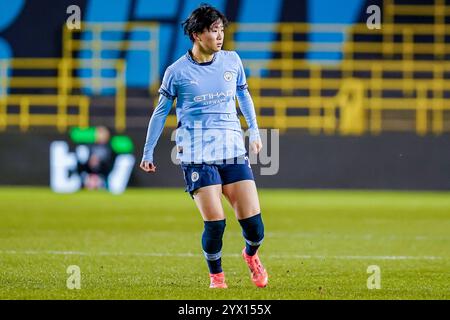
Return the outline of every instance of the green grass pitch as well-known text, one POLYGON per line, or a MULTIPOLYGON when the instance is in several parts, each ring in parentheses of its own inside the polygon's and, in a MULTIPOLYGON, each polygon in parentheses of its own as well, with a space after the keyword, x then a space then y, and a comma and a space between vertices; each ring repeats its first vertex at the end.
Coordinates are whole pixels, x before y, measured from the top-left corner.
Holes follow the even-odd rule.
POLYGON ((0 299, 243 299, 247 300, 268 299, 450 299, 450 194, 446 192, 380 192, 356 191, 258 190, 267 234, 259 255, 270 275, 269 286, 263 289, 254 287, 250 280, 248 270, 239 254, 244 244, 239 226, 228 204, 224 203, 227 214, 227 226, 224 238, 223 265, 229 287, 226 291, 208 289, 209 281, 207 267, 201 253, 200 239, 203 225, 194 203, 181 189, 131 189, 117 197, 106 192, 91 192, 85 191, 70 195, 55 194, 45 188, 4 188, 0 189, 0 299), (66 285, 67 269, 71 265, 78 265, 81 271, 81 289, 69 290, 66 285), (367 289, 367 279, 372 275, 366 271, 369 265, 377 265, 380 269, 381 289, 367 289))

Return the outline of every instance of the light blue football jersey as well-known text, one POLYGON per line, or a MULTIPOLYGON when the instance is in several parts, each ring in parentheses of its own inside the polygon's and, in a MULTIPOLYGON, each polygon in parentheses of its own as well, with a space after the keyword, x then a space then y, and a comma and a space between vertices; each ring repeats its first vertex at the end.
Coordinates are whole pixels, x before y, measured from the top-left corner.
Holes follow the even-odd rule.
MULTIPOLYGON (((170 101, 176 100, 177 132, 176 131, 177 158, 183 162, 193 162, 198 163, 215 161, 242 156, 246 153, 242 131, 236 108, 236 96, 238 96, 240 107, 247 121, 250 131, 251 141, 259 137, 253 103, 247 88, 246 77, 241 60, 235 51, 220 51, 215 53, 212 60, 206 63, 197 63, 188 52, 167 68, 159 92, 170 101)), ((152 119, 149 125, 146 145, 144 149, 144 160, 153 159, 153 149, 160 134, 152 129, 152 119)), ((169 110, 159 112, 158 114, 163 114, 164 122, 169 110)), ((163 103, 160 98, 159 108, 163 103)), ((163 108, 167 108, 167 102, 163 108)))

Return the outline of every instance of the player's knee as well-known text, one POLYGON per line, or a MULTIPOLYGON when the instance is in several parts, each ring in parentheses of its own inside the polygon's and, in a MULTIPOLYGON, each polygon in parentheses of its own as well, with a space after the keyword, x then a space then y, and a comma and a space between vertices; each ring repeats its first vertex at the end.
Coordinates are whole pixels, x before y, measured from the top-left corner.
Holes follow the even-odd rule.
POLYGON ((239 220, 239 221, 241 225, 244 238, 248 241, 251 241, 254 245, 258 245, 261 244, 261 243, 264 238, 264 225, 262 219, 261 214, 259 214, 245 219, 239 220))
POLYGON ((211 221, 204 221, 204 233, 205 233, 212 238, 222 238, 226 225, 226 221, 224 218, 223 220, 211 221))
POLYGON ((221 250, 222 243, 222 239, 224 232, 226 224, 226 220, 210 221, 204 221, 204 231, 202 237, 202 242, 203 250, 208 253, 213 252, 217 252, 221 250))

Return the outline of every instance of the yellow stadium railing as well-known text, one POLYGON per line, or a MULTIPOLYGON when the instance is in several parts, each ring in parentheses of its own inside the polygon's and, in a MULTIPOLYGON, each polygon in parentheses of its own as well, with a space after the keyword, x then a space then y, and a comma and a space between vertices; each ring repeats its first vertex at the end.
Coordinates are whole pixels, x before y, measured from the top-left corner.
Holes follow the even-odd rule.
MULTIPOLYGON (((389 119, 383 122, 382 114, 386 111, 410 111, 411 115, 415 113, 417 125, 415 129, 418 134, 424 134, 430 132, 437 134, 450 131, 449 127, 444 126, 444 115, 450 116, 450 101, 444 98, 444 91, 450 91, 450 79, 444 79, 443 74, 450 71, 450 63, 434 62, 413 62, 407 74, 428 71, 430 74, 428 79, 415 79, 411 78, 393 79, 383 77, 383 73, 404 73, 403 65, 395 61, 345 61, 338 65, 328 66, 309 65, 303 61, 296 60, 288 62, 284 60, 272 61, 267 65, 259 61, 248 60, 243 62, 254 70, 266 71, 271 70, 280 71, 286 69, 292 72, 303 70, 309 73, 308 77, 301 78, 273 77, 261 77, 256 75, 248 80, 255 101, 256 109, 262 123, 267 126, 274 126, 281 125, 281 128, 308 128, 312 133, 321 131, 329 133, 335 133, 331 128, 337 128, 335 122, 340 119, 331 120, 330 115, 335 118, 334 106, 339 105, 342 110, 349 107, 346 99, 342 100, 342 95, 360 96, 358 105, 365 110, 366 116, 352 122, 357 128, 367 128, 374 134, 384 131, 400 131, 405 128, 401 126, 388 126, 382 127, 382 122, 389 123, 389 119), (307 111, 307 116, 298 117, 294 116, 286 116, 288 109, 303 109, 307 111), (275 116, 282 117, 282 121, 272 119, 261 114, 261 108, 272 109, 275 116), (323 72, 338 71, 336 76, 323 77, 323 72), (369 73, 364 78, 349 74, 349 70, 353 73, 369 73), (268 96, 264 91, 278 91, 280 95, 268 96), (324 96, 323 91, 333 92, 333 96, 324 96), (281 94, 285 90, 290 90, 293 95, 281 94), (303 96, 295 95, 298 91, 304 91, 303 96), (431 122, 431 127, 427 128, 428 118, 431 122), (326 124, 332 123, 331 127, 326 124)), ((358 129, 353 133, 366 131, 358 129)), ((343 130, 342 133, 353 130, 343 130)))
POLYGON ((415 36, 427 36, 434 37, 439 34, 441 37, 450 36, 450 24, 429 25, 394 24, 390 25, 383 24, 381 29, 368 29, 366 24, 349 25, 341 24, 322 24, 318 25, 302 23, 255 24, 232 24, 227 31, 226 46, 240 52, 250 51, 255 52, 269 50, 285 59, 293 59, 295 54, 301 54, 309 51, 332 52, 343 52, 346 58, 353 53, 365 52, 370 53, 378 53, 389 58, 393 53, 404 54, 408 52, 434 55, 439 58, 446 53, 450 53, 450 48, 443 42, 433 41, 433 43, 414 41, 415 36), (268 42, 236 40, 236 35, 240 33, 266 33, 272 31, 279 40, 268 42), (338 34, 347 39, 341 43, 337 42, 313 43, 306 38, 312 33, 327 34, 338 34), (387 34, 391 37, 400 37, 403 41, 371 41, 367 42, 353 40, 353 36, 358 35, 374 36, 387 34), (306 40, 294 40, 296 35, 302 35, 306 40))
MULTIPOLYGON (((244 57, 246 52, 272 53, 263 59, 243 59, 248 73, 248 80, 261 127, 274 127, 283 130, 291 128, 303 128, 315 133, 360 135, 365 132, 376 134, 386 131, 415 131, 418 135, 450 133, 450 104, 446 98, 450 93, 450 64, 447 60, 450 50, 445 41, 450 35, 450 26, 444 18, 450 14, 450 6, 443 0, 430 0, 430 5, 407 5, 390 0, 384 2, 382 28, 371 30, 365 25, 287 23, 267 24, 231 24, 227 31, 225 49, 238 51, 244 57), (433 23, 415 24, 395 24, 395 17, 404 15, 428 16, 433 18, 433 23), (340 34, 343 41, 310 42, 310 34, 340 34), (306 59, 311 52, 338 53, 341 58, 332 60, 306 59), (271 33, 274 40, 265 42, 248 40, 256 37, 239 37, 246 33, 271 33)), ((154 98, 160 81, 158 37, 159 25, 155 23, 83 23, 81 31, 63 28, 63 57, 59 59, 15 59, 7 63, 0 61, 0 130, 14 124, 25 130, 32 125, 55 125, 61 132, 74 123, 86 126, 89 122, 89 96, 101 95, 105 87, 114 89, 115 110, 114 123, 118 132, 126 130, 126 63, 119 58, 128 50, 142 50, 149 53, 152 83, 149 90, 154 98), (48 70, 44 75, 7 75, 12 69, 31 70, 48 70), (34 106, 52 106, 56 111, 53 115, 30 112, 34 106), (15 94, 14 90, 24 89, 41 88, 51 91, 41 94, 15 94), (147 40, 126 39, 118 34, 140 32, 148 35, 147 40), (114 68, 114 76, 106 77, 102 75, 103 68, 114 68), (105 51, 118 52, 117 58, 104 58, 105 51), (89 69, 91 75, 82 77, 76 70, 89 69), (79 113, 76 117, 67 110, 78 106, 79 113), (85 89, 88 93, 81 96, 85 89)), ((177 127, 176 117, 170 114, 166 123, 167 127, 177 127)))
MULTIPOLYGON (((89 66, 94 62, 81 60, 50 58, 20 58, 7 61, 0 61, 0 72, 2 68, 4 74, 10 74, 10 76, 0 78, 0 85, 0 130, 4 130, 8 126, 19 126, 23 130, 27 130, 29 126, 56 126, 60 132, 66 131, 69 125, 89 126, 89 112, 90 98, 79 93, 90 87, 86 80, 77 76, 76 72, 89 66), (32 112, 31 108, 40 106, 49 109, 50 115, 46 112, 32 112), (69 111, 69 107, 78 107, 78 114, 74 115, 69 111), (14 106, 19 107, 19 112, 10 111, 14 106), (36 71, 42 72, 37 76, 36 71), (19 75, 14 75, 16 71, 19 75)), ((126 116, 126 96, 124 76, 125 66, 123 60, 102 60, 103 68, 115 69, 116 77, 99 79, 103 87, 112 88, 115 92, 115 125, 118 132, 125 130, 126 116)))
POLYGON ((450 90, 450 80, 443 75, 450 71, 450 64, 441 59, 450 53, 450 49, 437 41, 420 43, 418 35, 430 39, 440 39, 435 35, 450 36, 450 26, 445 24, 437 25, 419 25, 401 24, 383 25, 381 30, 369 30, 365 24, 348 26, 339 24, 315 25, 296 23, 284 24, 234 24, 229 28, 227 45, 245 56, 245 51, 258 52, 273 51, 276 58, 254 60, 244 59, 244 63, 250 74, 249 83, 259 119, 263 126, 278 127, 283 130, 289 128, 306 128, 312 133, 324 132, 328 133, 359 134, 367 131, 375 134, 385 131, 404 131, 412 129, 419 134, 449 132, 450 105, 444 97, 444 92, 450 90), (346 41, 333 43, 310 43, 307 39, 310 32, 317 33, 341 33, 346 41), (342 52, 342 59, 335 61, 309 61, 298 56, 306 57, 308 51, 331 52, 342 52), (265 43, 242 40, 237 34, 248 33, 274 33, 276 41, 265 43), (355 58, 360 53, 378 54, 376 59, 367 59, 355 58), (289 110, 304 109, 304 115, 289 115, 289 110), (425 61, 416 59, 419 54, 427 54, 429 60, 425 61), (362 36, 376 38, 369 41, 353 40, 362 36), (269 115, 264 115, 263 110, 270 109, 269 115), (332 95, 325 95, 324 91, 332 92, 332 95), (418 77, 419 72, 427 75, 418 77), (303 41, 293 40, 303 37, 303 41), (391 74, 400 74, 395 78, 391 74), (386 39, 393 40, 386 44, 386 39))
POLYGON ((98 90, 102 83, 96 80, 100 78, 100 73, 104 52, 115 52, 118 57, 130 51, 143 51, 149 54, 150 69, 149 90, 151 94, 155 93, 159 83, 160 75, 159 48, 159 43, 160 29, 158 23, 150 22, 138 22, 116 23, 112 22, 104 23, 95 23, 83 22, 80 29, 73 30, 63 27, 63 57, 66 59, 79 59, 83 52, 90 53, 81 59, 85 60, 91 59, 94 62, 92 66, 94 82, 98 90), (147 35, 148 39, 144 40, 132 39, 122 36, 125 34, 129 34, 134 32, 147 35))
POLYGON ((0 97, 0 130, 4 130, 9 126, 19 126, 22 131, 26 131, 31 126, 56 126, 60 132, 65 131, 69 125, 88 126, 89 122, 89 98, 84 96, 69 93, 68 86, 70 83, 67 76, 67 62, 61 59, 47 58, 31 59, 21 58, 4 61, 0 61, 0 69, 3 69, 3 74, 13 73, 20 70, 21 74, 27 71, 32 73, 37 71, 48 73, 53 73, 52 77, 48 75, 42 76, 31 75, 25 76, 7 76, 0 79, 1 96, 0 97), (50 112, 32 112, 33 107, 47 108, 50 112), (77 107, 79 114, 73 114, 69 112, 69 107, 77 107), (7 93, 11 90, 17 90, 21 93, 7 93), (42 94, 34 93, 36 91, 50 91, 42 94), (14 106, 18 107, 18 111, 13 112, 14 106), (24 92, 19 90, 29 90, 29 92, 24 92))
MULTIPOLYGON (((434 41, 435 55, 442 55, 442 52, 445 46, 445 33, 448 33, 448 29, 445 18, 450 15, 450 6, 446 4, 446 0, 427 0, 428 3, 416 4, 410 4, 400 3, 394 0, 383 0, 383 19, 384 23, 391 27, 397 17, 405 17, 405 16, 432 18, 434 22, 425 24, 420 23, 412 26, 418 31, 423 27, 428 30, 433 29, 434 41)), ((386 33, 384 33, 384 43, 393 43, 393 35, 386 33)))
POLYGON ((395 0, 384 0, 383 10, 384 14, 383 21, 391 24, 396 16, 424 16, 433 17, 435 23, 445 23, 445 17, 450 15, 450 6, 446 5, 446 0, 427 0, 428 3, 416 4, 408 4, 396 2, 395 0))
POLYGON ((74 126, 87 127, 89 124, 89 98, 84 96, 68 96, 46 95, 11 95, 6 97, 0 98, 0 130, 4 130, 9 126, 18 126, 21 131, 27 131, 32 126, 56 126, 60 132, 66 131, 69 126, 74 126), (33 107, 44 107, 52 109, 57 106, 56 114, 47 114, 41 113, 33 114, 30 109, 33 107), (78 114, 74 115, 67 113, 67 107, 74 106, 78 108, 78 114), (19 113, 13 113, 7 111, 8 106, 19 106, 19 113))

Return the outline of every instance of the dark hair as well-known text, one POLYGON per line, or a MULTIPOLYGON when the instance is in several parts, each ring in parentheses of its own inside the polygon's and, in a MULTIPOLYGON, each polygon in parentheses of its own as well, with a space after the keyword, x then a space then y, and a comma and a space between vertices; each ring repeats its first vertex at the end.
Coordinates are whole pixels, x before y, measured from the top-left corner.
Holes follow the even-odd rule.
POLYGON ((213 23, 220 19, 225 27, 228 25, 228 21, 224 14, 222 14, 219 10, 208 4, 202 3, 198 8, 194 10, 191 14, 182 24, 183 29, 185 34, 188 35, 192 42, 194 40, 193 33, 202 33, 205 29, 209 29, 213 23))

